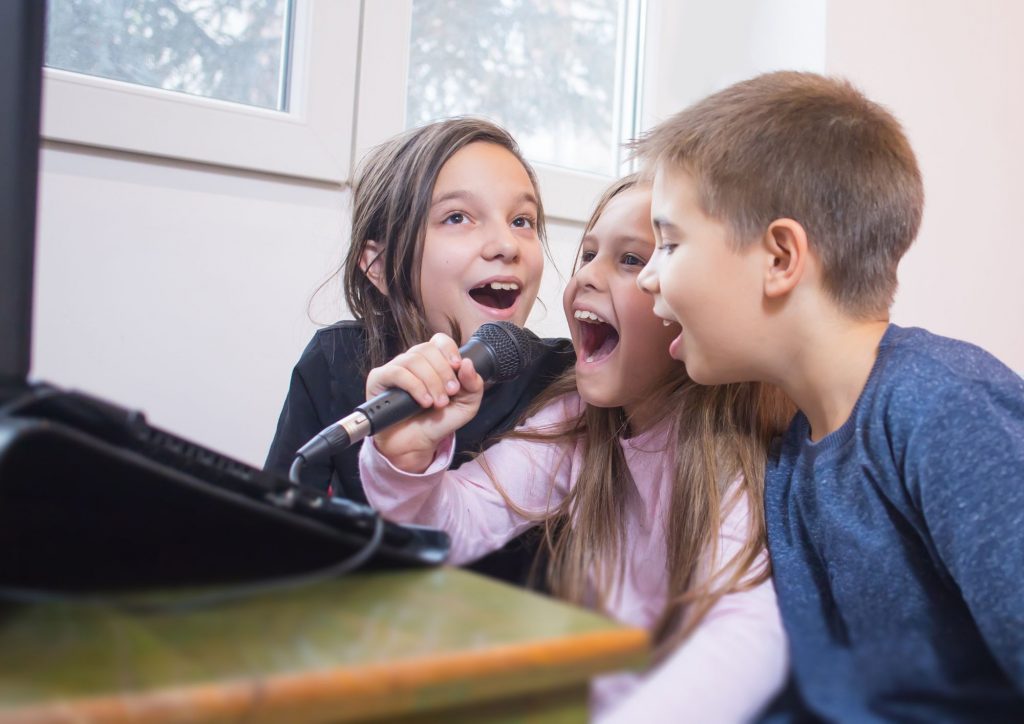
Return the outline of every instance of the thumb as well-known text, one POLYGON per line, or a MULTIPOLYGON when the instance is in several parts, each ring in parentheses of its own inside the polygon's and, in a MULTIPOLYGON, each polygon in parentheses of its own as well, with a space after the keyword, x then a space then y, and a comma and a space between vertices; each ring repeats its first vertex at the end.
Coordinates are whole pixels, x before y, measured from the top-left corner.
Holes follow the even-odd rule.
POLYGON ((481 375, 477 373, 471 359, 467 358, 463 358, 460 363, 458 371, 458 379, 463 392, 470 394, 477 394, 483 391, 485 383, 481 375))

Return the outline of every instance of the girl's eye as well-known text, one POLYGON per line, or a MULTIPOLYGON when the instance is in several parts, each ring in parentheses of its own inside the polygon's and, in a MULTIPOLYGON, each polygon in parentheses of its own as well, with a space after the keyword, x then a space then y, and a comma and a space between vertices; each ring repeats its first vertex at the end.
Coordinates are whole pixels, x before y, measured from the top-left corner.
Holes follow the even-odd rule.
POLYGON ((630 253, 623 256, 622 263, 628 266, 642 267, 646 265, 646 260, 639 256, 630 253))
POLYGON ((534 219, 528 216, 519 216, 512 220, 512 226, 516 228, 535 228, 535 223, 534 219))
POLYGON ((465 223, 466 218, 464 214, 460 212, 455 212, 445 217, 442 223, 456 225, 465 223))
POLYGON ((595 252, 591 251, 582 251, 579 258, 581 265, 589 262, 593 260, 596 256, 595 252))

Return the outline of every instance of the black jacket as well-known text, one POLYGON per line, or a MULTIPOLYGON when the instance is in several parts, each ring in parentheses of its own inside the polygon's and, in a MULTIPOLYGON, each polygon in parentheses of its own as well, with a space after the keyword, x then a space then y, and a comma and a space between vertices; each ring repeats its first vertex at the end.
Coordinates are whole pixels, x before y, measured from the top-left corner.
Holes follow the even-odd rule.
MULTIPOLYGON (((294 368, 289 389, 265 466, 286 476, 297 449, 325 427, 347 415, 365 400, 365 377, 362 372, 365 349, 365 331, 361 322, 343 321, 317 331, 294 368)), ((457 431, 454 468, 493 443, 496 436, 513 428, 533 399, 575 361, 571 341, 564 339, 544 339, 544 353, 537 355, 531 366, 514 380, 495 385, 486 391, 477 416, 457 431)), ((367 500, 357 471, 360 443, 333 457, 329 466, 303 468, 303 482, 325 490, 330 482, 336 494, 362 502, 367 500)), ((473 567, 506 580, 523 583, 523 560, 507 564, 487 559, 473 567)), ((522 542, 512 542, 511 548, 522 547, 522 542)))

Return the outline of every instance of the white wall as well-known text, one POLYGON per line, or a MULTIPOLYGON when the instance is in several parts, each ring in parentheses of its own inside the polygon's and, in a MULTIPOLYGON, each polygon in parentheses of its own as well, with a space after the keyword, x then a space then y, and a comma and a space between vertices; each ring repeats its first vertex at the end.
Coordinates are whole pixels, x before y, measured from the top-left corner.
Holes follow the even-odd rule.
POLYGON ((1024 254, 1019 211, 1024 197, 1024 53, 1024 3, 1013 0, 830 0, 828 7, 827 71, 848 77, 874 99, 888 106, 904 125, 917 154, 925 180, 926 206, 921 233, 900 268, 900 286, 894 310, 894 321, 974 342, 994 353, 1015 370, 1024 374, 1024 286, 1021 282, 1024 254))
MULTIPOLYGON (((262 464, 286 390, 291 369, 315 328, 306 311, 313 292, 340 263, 347 238, 349 193, 336 186, 49 142, 43 149, 41 161, 32 377, 76 388, 146 412, 151 422, 252 463, 262 464)), ((562 274, 549 267, 541 289, 549 309, 537 304, 531 325, 539 334, 564 335, 566 328, 558 297, 569 265, 562 263, 562 274)), ((315 297, 310 313, 322 325, 348 316, 336 280, 315 297)), ((552 251, 570 259, 580 232, 577 225, 552 223, 552 251)))
POLYGON ((648 35, 646 66, 650 95, 645 99, 642 126, 647 128, 705 96, 732 83, 762 72, 785 69, 825 72, 826 0, 664 0, 650 6, 654 17, 649 25, 659 30, 648 35))
POLYGON ((76 388, 146 411, 153 422, 247 460, 261 463, 294 361, 313 328, 305 313, 306 300, 341 252, 342 229, 348 217, 340 189, 123 154, 47 144, 41 158, 33 362, 33 377, 76 388))

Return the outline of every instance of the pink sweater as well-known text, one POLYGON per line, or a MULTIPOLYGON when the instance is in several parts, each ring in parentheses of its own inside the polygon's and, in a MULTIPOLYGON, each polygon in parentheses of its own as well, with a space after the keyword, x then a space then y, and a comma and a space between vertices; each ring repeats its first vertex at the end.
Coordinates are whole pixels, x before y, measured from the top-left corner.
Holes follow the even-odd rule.
MULTIPOLYGON (((625 673, 597 678, 592 691, 593 714, 603 722, 667 721, 740 722, 754 718, 783 684, 788 664, 786 642, 770 580, 751 589, 722 597, 688 639, 657 667, 643 674, 625 673)), ((438 451, 430 468, 422 474, 410 474, 393 468, 370 441, 362 447, 360 473, 370 503, 389 520, 440 527, 452 536, 451 564, 465 564, 497 549, 535 523, 510 511, 478 459, 448 471, 453 449, 451 437, 438 451)), ((608 612, 620 621, 650 629, 667 601, 665 520, 669 509, 673 471, 668 463, 668 427, 663 425, 636 437, 619 440, 637 490, 626 505, 626 563, 624 577, 614 582, 608 612)), ((482 457, 511 499, 528 511, 543 512, 560 503, 575 482, 581 465, 581 450, 573 445, 507 439, 493 446, 482 457)), ((719 570, 743 544, 748 536, 746 497, 733 495, 720 531, 716 558, 701 561, 700 577, 719 570)), ((547 431, 579 415, 583 402, 572 394, 553 403, 525 422, 524 427, 547 431)))

